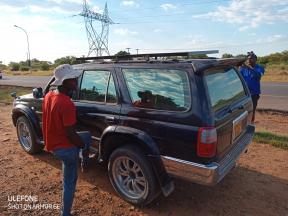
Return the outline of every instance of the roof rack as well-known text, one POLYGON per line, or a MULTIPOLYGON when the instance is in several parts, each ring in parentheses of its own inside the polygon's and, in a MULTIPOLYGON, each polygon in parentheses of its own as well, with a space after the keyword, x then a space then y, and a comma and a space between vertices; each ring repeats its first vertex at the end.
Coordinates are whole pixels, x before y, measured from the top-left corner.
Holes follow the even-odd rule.
POLYGON ((117 61, 122 59, 127 60, 134 58, 143 58, 149 61, 150 58, 153 57, 156 59, 158 58, 156 57, 167 57, 178 56, 193 57, 193 55, 200 55, 211 54, 215 54, 219 53, 219 50, 209 50, 205 51, 199 51, 181 52, 163 53, 153 53, 141 54, 137 54, 118 56, 114 56, 116 55, 111 56, 107 56, 89 57, 84 57, 76 58, 77 61, 94 60, 115 60, 117 61))

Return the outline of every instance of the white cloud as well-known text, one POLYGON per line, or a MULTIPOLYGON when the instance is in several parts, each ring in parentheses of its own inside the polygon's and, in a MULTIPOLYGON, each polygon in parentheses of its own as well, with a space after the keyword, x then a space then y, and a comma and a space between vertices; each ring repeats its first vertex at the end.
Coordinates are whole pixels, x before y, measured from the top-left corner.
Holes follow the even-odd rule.
POLYGON ((255 36, 258 35, 254 32, 248 34, 251 36, 255 36))
POLYGON ((47 1, 54 2, 59 4, 66 3, 64 2, 70 3, 83 4, 83 0, 49 0, 47 1))
POLYGON ((0 12, 3 13, 18 13, 24 10, 26 8, 24 7, 18 7, 7 5, 0 5, 0 12))
POLYGON ((211 19, 215 21, 224 22, 232 24, 240 25, 238 31, 244 31, 253 28, 255 28, 263 24, 272 24, 276 22, 288 22, 288 15, 287 11, 288 9, 287 0, 272 0, 268 1, 256 0, 241 0, 243 1, 236 0, 232 0, 228 6, 218 6, 216 10, 205 14, 195 15, 194 18, 207 19, 211 19))
POLYGON ((159 33, 163 31, 162 29, 154 29, 153 32, 155 33, 159 33))
POLYGON ((164 3, 166 4, 161 4, 161 6, 160 7, 166 11, 173 9, 177 9, 178 8, 174 5, 169 3, 164 3))
POLYGON ((53 1, 53 3, 41 2, 35 2, 31 4, 23 4, 21 7, 21 4, 17 5, 13 4, 9 2, 9 4, 1 4, 0 2, 0 11, 2 15, 5 13, 9 14, 13 13, 14 14, 18 14, 22 12, 33 13, 50 13, 67 14, 76 13, 80 11, 82 7, 77 6, 73 6, 69 5, 69 7, 60 6, 53 1))
POLYGON ((131 31, 126 28, 118 28, 114 30, 114 33, 122 36, 135 35, 136 35, 139 33, 135 31, 131 31))
POLYGON ((140 5, 134 1, 132 0, 125 0, 121 2, 121 5, 131 7, 139 7, 140 5))
POLYGON ((271 35, 265 38, 261 38, 257 40, 257 43, 261 44, 268 43, 276 43, 284 41, 287 41, 288 40, 288 36, 277 34, 273 35, 271 35))
POLYGON ((69 14, 74 12, 72 11, 68 11, 63 9, 59 7, 54 7, 48 8, 42 7, 35 5, 31 5, 27 6, 32 13, 52 13, 69 14))
POLYGON ((93 11, 97 13, 101 13, 102 14, 103 13, 103 9, 99 9, 101 8, 98 6, 93 6, 92 8, 92 12, 93 11))
POLYGON ((0 34, 0 45, 2 52, 0 52, 0 60, 7 64, 11 61, 21 61, 26 59, 27 53, 27 44, 26 37, 23 31, 13 26, 15 24, 25 29, 29 36, 31 58, 36 58, 42 60, 48 60, 52 61, 62 56, 71 55, 80 56, 87 53, 87 43, 86 34, 83 27, 79 30, 80 27, 71 25, 67 20, 60 20, 38 15, 28 16, 24 16, 20 14, 13 14, 13 16, 0 16, 0 28, 5 30, 5 34, 0 34), (64 34, 69 31, 73 33, 68 37, 64 34))

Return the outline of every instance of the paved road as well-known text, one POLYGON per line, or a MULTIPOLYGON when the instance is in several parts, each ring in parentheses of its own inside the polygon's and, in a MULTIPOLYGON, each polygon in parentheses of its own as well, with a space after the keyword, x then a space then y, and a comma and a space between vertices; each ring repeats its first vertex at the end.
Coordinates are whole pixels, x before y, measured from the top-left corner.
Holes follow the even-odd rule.
POLYGON ((4 74, 2 80, 0 80, 0 85, 11 85, 27 87, 44 87, 50 79, 52 77, 48 76, 6 76, 4 74))
POLYGON ((283 110, 288 111, 288 83, 265 82, 262 82, 262 93, 261 97, 259 101, 259 108, 266 108, 283 110))
MULTIPOLYGON (((262 83, 262 93, 261 97, 259 101, 259 108, 263 108, 283 110, 288 111, 288 83, 263 82, 262 83)), ((39 76, 35 76, 31 77, 25 76, 4 76, 2 80, 0 80, 0 85, 16 85, 28 87, 40 87, 38 86, 44 87, 50 78, 51 77, 39 76)))

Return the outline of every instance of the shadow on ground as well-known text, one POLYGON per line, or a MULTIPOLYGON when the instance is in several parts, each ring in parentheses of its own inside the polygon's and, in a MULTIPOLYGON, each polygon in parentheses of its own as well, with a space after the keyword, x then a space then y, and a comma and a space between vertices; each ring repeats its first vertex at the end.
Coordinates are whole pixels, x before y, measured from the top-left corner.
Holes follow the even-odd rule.
MULTIPOLYGON (((288 215, 288 208, 287 201, 281 199, 281 197, 288 197, 288 181, 281 179, 242 167, 238 166, 217 185, 213 187, 208 187, 190 183, 180 180, 175 180, 175 191, 169 197, 165 198, 161 196, 153 203, 146 207, 136 207, 140 212, 152 215, 240 215, 271 215, 288 215)), ((79 174, 80 179, 109 193, 116 195, 108 179, 105 166, 97 164, 95 159, 88 174, 79 174)), ((61 170, 61 162, 51 154, 43 152, 35 157, 48 164, 61 170)))

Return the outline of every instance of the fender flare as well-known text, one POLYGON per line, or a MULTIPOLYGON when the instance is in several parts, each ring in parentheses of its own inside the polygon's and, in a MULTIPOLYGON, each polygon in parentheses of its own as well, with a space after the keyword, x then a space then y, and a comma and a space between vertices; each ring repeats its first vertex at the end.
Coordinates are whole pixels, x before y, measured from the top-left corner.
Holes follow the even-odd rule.
POLYGON ((99 149, 100 157, 105 154, 105 149, 104 144, 105 146, 105 140, 111 136, 118 135, 127 135, 136 139, 140 141, 143 145, 140 146, 144 147, 146 151, 147 149, 148 155, 159 156, 160 156, 160 152, 156 144, 152 138, 146 133, 140 130, 133 128, 125 126, 109 126, 104 130, 100 140, 99 147, 99 149))
POLYGON ((35 134, 38 141, 40 134, 41 136, 41 131, 38 119, 34 111, 29 107, 22 104, 19 104, 15 106, 12 111, 12 118, 14 126, 16 126, 17 118, 20 115, 18 114, 22 114, 27 118, 35 132, 35 134))

